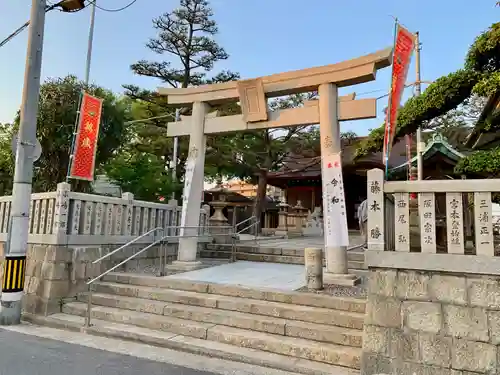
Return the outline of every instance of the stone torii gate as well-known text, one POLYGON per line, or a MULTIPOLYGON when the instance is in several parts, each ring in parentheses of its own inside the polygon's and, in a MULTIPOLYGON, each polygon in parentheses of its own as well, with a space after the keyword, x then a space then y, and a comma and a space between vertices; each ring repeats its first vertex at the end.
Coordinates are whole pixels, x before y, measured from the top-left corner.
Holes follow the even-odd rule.
MULTIPOLYGON (((316 124, 320 123, 321 151, 322 157, 340 153, 340 132, 339 121, 376 118, 376 98, 355 100, 355 94, 338 98, 338 87, 344 87, 375 80, 377 70, 391 65, 392 47, 365 56, 335 64, 276 74, 259 78, 186 88, 159 88, 159 94, 167 96, 169 105, 180 107, 192 107, 192 116, 183 117, 182 121, 168 123, 168 137, 188 135, 190 137, 184 189, 184 197, 181 220, 181 235, 196 236, 204 182, 204 171, 206 140, 206 134, 220 133, 316 124), (303 107, 268 112, 267 98, 312 91, 318 90, 319 100, 306 102, 303 107), (242 115, 218 117, 216 113, 208 114, 210 105, 240 101, 242 115)), ((336 225, 325 220, 325 252, 327 272, 326 277, 340 284, 350 284, 354 282, 347 270, 347 255, 345 246, 329 246, 326 240, 328 226, 336 225)), ((181 237, 179 241, 178 259, 174 264, 185 269, 195 269, 199 264, 196 259, 197 249, 197 237, 181 237)), ((323 191, 323 210, 325 219, 329 202, 323 191)), ((322 176, 325 177, 325 167, 322 162, 322 176)))

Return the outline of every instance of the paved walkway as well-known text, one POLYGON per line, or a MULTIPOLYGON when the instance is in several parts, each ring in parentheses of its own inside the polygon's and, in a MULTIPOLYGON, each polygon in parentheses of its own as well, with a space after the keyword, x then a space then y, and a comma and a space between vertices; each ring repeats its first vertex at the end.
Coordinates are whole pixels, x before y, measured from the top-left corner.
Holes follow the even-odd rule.
POLYGON ((238 262, 216 266, 169 276, 165 278, 170 278, 204 282, 226 284, 243 286, 253 288, 270 288, 291 291, 301 288, 305 284, 304 265, 283 264, 262 262, 236 261, 238 262))

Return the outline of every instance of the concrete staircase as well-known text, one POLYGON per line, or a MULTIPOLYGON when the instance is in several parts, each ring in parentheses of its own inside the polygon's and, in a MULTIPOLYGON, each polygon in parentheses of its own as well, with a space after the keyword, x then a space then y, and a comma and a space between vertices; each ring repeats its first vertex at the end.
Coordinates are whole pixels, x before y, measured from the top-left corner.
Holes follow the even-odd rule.
MULTIPOLYGON (((119 337, 190 352, 260 365, 296 373, 320 375, 325 374, 357 374, 360 363, 365 304, 363 299, 333 297, 320 294, 251 289, 229 285, 212 284, 133 274, 113 273, 93 285, 95 290, 92 296, 92 326, 85 330, 89 333, 119 337)), ((38 323, 69 329, 81 329, 87 309, 86 295, 80 295, 76 302, 66 303, 62 308, 62 313, 43 318, 31 316, 30 319, 38 323)))
MULTIPOLYGON (((304 249, 289 249, 269 247, 238 244, 236 250, 236 259, 240 260, 277 263, 296 264, 304 264, 304 249)), ((352 272, 361 275, 368 273, 364 264, 364 251, 361 249, 348 250, 348 269, 352 272)), ((200 251, 198 255, 202 258, 229 258, 229 248, 225 248, 221 251, 216 245, 206 245, 206 249, 200 251)))

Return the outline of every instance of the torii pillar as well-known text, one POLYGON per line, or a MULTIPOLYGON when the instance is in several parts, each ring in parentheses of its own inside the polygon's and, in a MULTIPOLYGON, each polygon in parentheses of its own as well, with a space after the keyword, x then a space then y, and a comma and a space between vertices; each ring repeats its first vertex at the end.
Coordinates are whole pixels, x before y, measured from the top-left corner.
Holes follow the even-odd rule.
MULTIPOLYGON (((203 187, 206 134, 223 133, 316 124, 320 124, 322 158, 333 155, 340 155, 340 134, 339 121, 376 118, 376 99, 367 99, 355 100, 354 94, 338 98, 338 88, 357 84, 374 80, 378 69, 390 66, 392 55, 392 47, 369 55, 335 64, 289 72, 254 79, 177 89, 160 88, 159 93, 168 97, 169 104, 179 107, 193 106, 192 116, 182 118, 183 121, 168 123, 168 137, 189 135, 190 139, 185 181, 181 225, 181 237, 179 241, 178 259, 176 265, 186 269, 196 268, 199 264, 196 258, 198 228, 203 187), (267 98, 297 93, 315 91, 319 91, 319 100, 305 102, 304 107, 268 112, 267 98), (242 115, 218 117, 215 113, 208 114, 209 106, 239 101, 241 105, 242 115)), ((346 224, 346 217, 330 214, 332 220, 325 220, 325 252, 327 267, 325 275, 325 282, 352 286, 357 278, 352 275, 348 275, 346 246, 340 246, 335 242, 327 241, 328 230, 346 224)), ((333 211, 328 210, 331 199, 323 189, 323 214, 333 211)), ((322 162, 322 177, 327 176, 322 162)))

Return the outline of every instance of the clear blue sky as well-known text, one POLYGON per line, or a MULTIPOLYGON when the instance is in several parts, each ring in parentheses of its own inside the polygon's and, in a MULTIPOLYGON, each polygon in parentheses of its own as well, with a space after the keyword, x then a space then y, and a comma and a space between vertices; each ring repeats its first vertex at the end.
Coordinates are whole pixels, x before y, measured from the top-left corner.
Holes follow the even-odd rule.
MULTIPOLYGON (((215 70, 228 69, 240 72, 245 79, 284 71, 334 63, 385 48, 393 43, 393 15, 412 31, 420 31, 422 45, 422 80, 433 80, 462 66, 467 49, 477 35, 498 19, 500 8, 495 8, 495 0, 308 0, 211 0, 220 31, 217 39, 230 55, 229 60, 218 64, 215 70)), ((178 6, 179 0, 138 0, 136 4, 121 13, 108 13, 97 10, 95 38, 91 75, 92 81, 117 92, 122 92, 121 84, 135 84, 154 89, 161 83, 152 79, 135 76, 129 69, 130 64, 140 59, 163 59, 144 48, 148 38, 154 36, 151 19, 178 6)), ((89 8, 76 14, 66 14, 54 11, 47 15, 42 78, 64 76, 71 73, 83 78, 87 45, 89 8)), ((11 122, 19 106, 22 91, 27 33, 25 32, 0 49, 0 122, 11 122)), ((5 37, 29 18, 31 0, 6 0, 0 2, 0 38, 5 37)), ((389 87, 390 70, 386 69, 378 74, 377 81, 341 91, 364 93, 375 90, 383 90, 370 95, 379 97, 389 87)), ((353 130, 360 134, 366 134, 367 130, 380 124, 383 117, 382 113, 378 119, 344 123, 341 130, 353 130)), ((130 0, 98 0, 99 4, 108 8, 114 8, 127 4, 130 0)), ((412 64, 407 81, 414 81, 414 68, 412 64)), ((387 99, 379 100, 379 113, 387 104, 387 99)))

